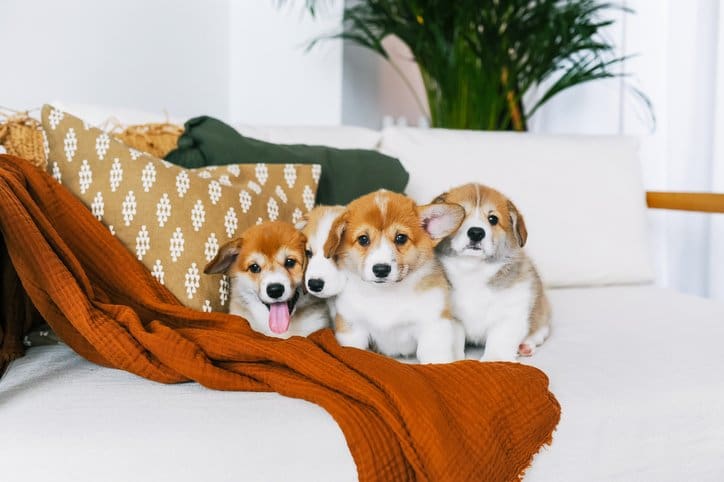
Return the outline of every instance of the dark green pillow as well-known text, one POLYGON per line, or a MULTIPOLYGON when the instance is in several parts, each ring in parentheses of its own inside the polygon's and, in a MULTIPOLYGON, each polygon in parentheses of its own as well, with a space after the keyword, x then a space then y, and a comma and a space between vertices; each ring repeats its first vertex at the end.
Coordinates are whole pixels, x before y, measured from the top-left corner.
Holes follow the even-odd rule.
POLYGON ((178 141, 178 147, 164 158, 170 162, 188 168, 239 163, 259 163, 282 164, 290 163, 321 164, 322 171, 317 194, 317 203, 326 205, 345 204, 362 195, 381 188, 403 193, 410 176, 398 160, 375 151, 356 149, 338 149, 320 146, 274 144, 243 136, 230 126, 214 118, 203 116, 186 121, 184 132, 178 141))

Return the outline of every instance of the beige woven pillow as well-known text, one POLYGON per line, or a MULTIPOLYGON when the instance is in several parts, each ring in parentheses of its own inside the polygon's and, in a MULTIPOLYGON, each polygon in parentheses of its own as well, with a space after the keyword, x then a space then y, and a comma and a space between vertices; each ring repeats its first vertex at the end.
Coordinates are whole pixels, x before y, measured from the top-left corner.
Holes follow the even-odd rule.
POLYGON ((268 220, 297 221, 313 207, 321 169, 319 165, 289 164, 285 165, 243 164, 197 169, 185 169, 129 147, 77 118, 46 105, 42 111, 42 124, 47 136, 48 169, 54 178, 80 198, 98 219, 103 222, 174 295, 187 306, 206 311, 227 311, 229 283, 226 277, 203 275, 203 266, 215 256, 219 246, 236 237, 248 226, 268 220))

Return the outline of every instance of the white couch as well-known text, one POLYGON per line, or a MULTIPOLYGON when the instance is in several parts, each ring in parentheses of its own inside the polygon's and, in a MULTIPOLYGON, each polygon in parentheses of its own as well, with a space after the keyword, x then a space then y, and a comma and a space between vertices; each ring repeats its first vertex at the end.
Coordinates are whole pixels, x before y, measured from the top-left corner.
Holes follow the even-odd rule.
MULTIPOLYGON (((724 305, 655 287, 646 230, 646 208, 635 139, 584 137, 543 137, 520 134, 462 132, 392 128, 379 132, 356 128, 267 128, 239 126, 241 133, 277 142, 304 142, 346 147, 376 148, 400 158, 412 175, 408 193, 422 203, 458 182, 479 181, 501 188, 519 205, 529 229, 529 249, 549 288, 554 314, 554 329, 549 341, 530 359, 522 360, 544 370, 562 407, 562 418, 552 445, 536 457, 525 481, 724 481, 724 305)), ((95 366, 61 346, 32 348, 25 357, 14 362, 0 382, 0 465, 4 474, 18 474, 11 480, 98 481, 212 480, 247 481, 298 480, 343 482, 356 479, 355 467, 339 428, 328 414, 315 405, 273 394, 214 392, 193 384, 169 386, 156 384, 127 373, 95 366)), ((474 348, 468 356, 480 356, 474 348)))

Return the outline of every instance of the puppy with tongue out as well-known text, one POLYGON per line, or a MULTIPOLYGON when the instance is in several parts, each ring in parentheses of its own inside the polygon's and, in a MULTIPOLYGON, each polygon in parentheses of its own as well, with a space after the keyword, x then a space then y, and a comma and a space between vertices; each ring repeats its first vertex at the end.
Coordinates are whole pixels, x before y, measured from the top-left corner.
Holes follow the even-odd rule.
POLYGON ((221 246, 215 257, 204 269, 204 274, 227 274, 230 280, 230 296, 229 313, 244 317, 253 329, 268 336, 283 338, 308 335, 331 324, 325 301, 309 295, 303 291, 304 270, 307 262, 305 253, 306 237, 290 223, 277 221, 258 224, 244 231, 240 237, 221 246))

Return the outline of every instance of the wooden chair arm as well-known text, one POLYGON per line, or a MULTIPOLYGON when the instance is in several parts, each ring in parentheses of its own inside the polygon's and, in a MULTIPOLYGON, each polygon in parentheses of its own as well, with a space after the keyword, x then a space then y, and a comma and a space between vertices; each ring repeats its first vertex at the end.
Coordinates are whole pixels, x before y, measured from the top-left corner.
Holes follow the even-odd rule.
POLYGON ((684 192, 647 192, 646 195, 647 204, 649 208, 691 211, 713 213, 724 213, 724 194, 710 193, 684 192))

